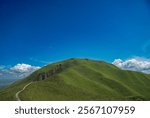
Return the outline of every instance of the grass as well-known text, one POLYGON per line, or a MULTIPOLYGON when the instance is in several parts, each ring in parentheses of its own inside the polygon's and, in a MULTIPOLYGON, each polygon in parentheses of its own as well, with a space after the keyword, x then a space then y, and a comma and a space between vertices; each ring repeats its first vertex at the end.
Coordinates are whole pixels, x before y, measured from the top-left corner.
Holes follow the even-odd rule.
POLYGON ((46 72, 52 69, 58 64, 62 64, 62 71, 42 81, 35 81, 20 94, 21 101, 22 100, 32 101, 47 100, 53 100, 51 101, 58 100, 70 100, 107 100, 150 100, 150 75, 139 72, 121 70, 113 65, 105 62, 93 60, 85 59, 71 59, 60 62, 51 64, 46 66, 35 72, 28 77, 16 82, 8 87, 0 91, 0 100, 16 100, 15 95, 16 92, 20 90, 27 84, 32 81, 36 79, 39 73, 46 72))

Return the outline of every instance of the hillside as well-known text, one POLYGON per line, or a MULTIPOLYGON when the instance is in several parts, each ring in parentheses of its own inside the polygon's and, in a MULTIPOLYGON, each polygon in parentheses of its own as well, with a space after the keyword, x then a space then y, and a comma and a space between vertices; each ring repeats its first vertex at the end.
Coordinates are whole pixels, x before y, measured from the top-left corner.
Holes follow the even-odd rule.
POLYGON ((60 62, 51 64, 44 67, 35 72, 28 77, 18 81, 6 88, 0 91, 0 100, 17 100, 15 95, 18 91, 22 90, 19 95, 21 100, 48 100, 150 100, 150 75, 138 72, 121 70, 113 65, 102 61, 91 60, 87 59, 71 59, 60 62), (30 85, 25 86, 30 83, 30 85))

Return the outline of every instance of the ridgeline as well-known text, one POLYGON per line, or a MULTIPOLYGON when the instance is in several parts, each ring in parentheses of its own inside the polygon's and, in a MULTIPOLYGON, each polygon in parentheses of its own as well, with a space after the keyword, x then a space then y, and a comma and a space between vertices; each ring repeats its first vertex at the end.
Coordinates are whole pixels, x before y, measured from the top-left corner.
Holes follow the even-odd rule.
POLYGON ((130 71, 122 70, 111 64, 101 61, 86 59, 75 59, 71 59, 48 65, 38 70, 27 77, 14 83, 6 88, 0 91, 0 100, 16 100, 16 93, 20 91, 19 95, 19 99, 29 101, 55 101, 57 100, 62 101, 67 100, 71 101, 84 100, 111 100, 150 100, 150 75, 139 72, 130 71), (33 83, 28 86, 23 90, 24 87, 30 83, 33 83))

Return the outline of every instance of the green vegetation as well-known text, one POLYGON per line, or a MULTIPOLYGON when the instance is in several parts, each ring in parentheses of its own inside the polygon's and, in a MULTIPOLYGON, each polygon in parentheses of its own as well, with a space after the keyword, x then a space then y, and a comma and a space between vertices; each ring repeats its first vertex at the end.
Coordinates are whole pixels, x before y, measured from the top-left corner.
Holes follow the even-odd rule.
POLYGON ((0 93, 0 100, 16 100, 15 95, 17 92, 21 90, 24 86, 32 81, 35 81, 29 86, 22 92, 19 94, 21 100, 28 100, 26 101, 39 100, 150 100, 150 75, 139 72, 121 70, 113 65, 105 62, 93 60, 85 59, 70 59, 64 61, 48 65, 35 72, 28 77, 24 79, 18 81, 6 88, 1 90, 0 93), (61 66, 62 70, 40 81, 37 81, 38 76, 42 73, 45 73, 54 68, 59 64, 61 64, 61 66))

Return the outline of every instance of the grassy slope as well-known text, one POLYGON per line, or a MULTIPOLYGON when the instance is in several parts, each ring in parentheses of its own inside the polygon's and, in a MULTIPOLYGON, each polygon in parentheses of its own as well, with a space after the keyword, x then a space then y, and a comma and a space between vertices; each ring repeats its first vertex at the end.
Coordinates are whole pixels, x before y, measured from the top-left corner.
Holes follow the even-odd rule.
MULTIPOLYGON (((72 59, 60 62, 61 63, 63 67, 63 71, 59 73, 52 77, 45 79, 47 80, 41 81, 37 81, 33 83, 33 84, 26 88, 26 90, 20 94, 21 99, 24 100, 150 100, 150 92, 149 94, 150 88, 150 75, 145 74, 138 72, 128 71, 124 71, 119 69, 113 65, 103 62, 84 59, 72 59)), ((27 78, 24 79, 15 83, 9 87, 0 91, 0 100, 15 100, 15 93, 21 89, 22 89, 24 85, 25 85, 31 81, 36 77, 38 73, 47 71, 54 67, 57 63, 55 63, 47 66, 37 71, 27 78)))

